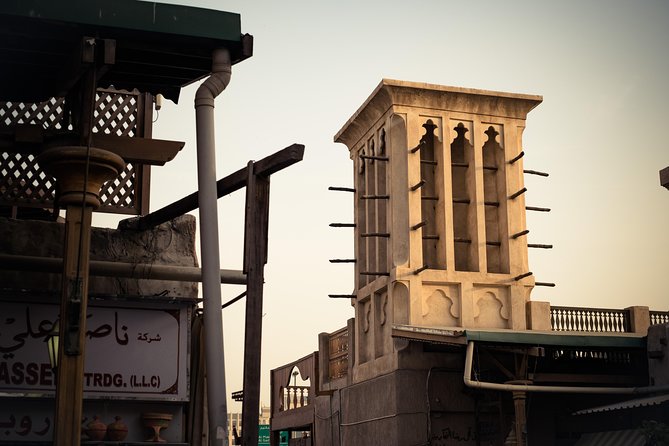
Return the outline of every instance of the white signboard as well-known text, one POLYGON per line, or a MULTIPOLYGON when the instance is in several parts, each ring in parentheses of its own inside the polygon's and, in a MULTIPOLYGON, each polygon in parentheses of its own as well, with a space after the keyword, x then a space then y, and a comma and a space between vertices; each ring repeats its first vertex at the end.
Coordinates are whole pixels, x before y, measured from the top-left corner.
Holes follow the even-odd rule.
MULTIPOLYGON (((87 312, 84 378, 84 397, 126 397, 184 401, 188 399, 186 370, 188 330, 187 311, 184 307, 168 310, 156 309, 89 307, 87 312)), ((50 367, 45 339, 58 317, 58 305, 4 302, 0 304, 0 386, 0 392, 23 393, 53 393, 55 387, 54 376, 50 367)))

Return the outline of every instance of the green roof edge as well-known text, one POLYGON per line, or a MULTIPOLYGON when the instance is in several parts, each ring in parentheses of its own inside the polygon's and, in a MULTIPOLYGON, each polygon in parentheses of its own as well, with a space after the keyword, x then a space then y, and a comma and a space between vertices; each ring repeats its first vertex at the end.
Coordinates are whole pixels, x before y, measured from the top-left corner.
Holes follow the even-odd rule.
POLYGON ((644 348, 646 345, 646 339, 639 335, 619 333, 604 334, 596 333, 566 332, 511 331, 497 330, 493 331, 481 330, 474 330, 466 329, 465 334, 467 341, 505 343, 536 345, 549 345, 575 347, 598 347, 621 348, 644 348))
POLYGON ((85 25, 151 32, 237 42, 241 42, 241 19, 240 14, 194 7, 132 0, 2 0, 0 4, 0 14, 45 20, 59 21, 85 25))

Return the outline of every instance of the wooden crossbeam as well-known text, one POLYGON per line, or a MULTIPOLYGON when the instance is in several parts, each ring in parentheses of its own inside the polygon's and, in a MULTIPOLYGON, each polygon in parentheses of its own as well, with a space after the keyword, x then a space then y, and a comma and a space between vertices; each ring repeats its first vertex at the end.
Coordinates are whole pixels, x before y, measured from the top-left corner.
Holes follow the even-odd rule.
MULTIPOLYGON (((135 229, 142 230, 151 228, 198 208, 198 191, 189 195, 145 216, 122 221, 120 227, 124 229, 135 229)), ((302 160, 304 153, 304 146, 300 144, 294 144, 253 164, 254 174, 266 177, 302 160)), ((245 167, 217 181, 217 197, 221 198, 246 186, 248 173, 247 172, 248 167, 245 167)))

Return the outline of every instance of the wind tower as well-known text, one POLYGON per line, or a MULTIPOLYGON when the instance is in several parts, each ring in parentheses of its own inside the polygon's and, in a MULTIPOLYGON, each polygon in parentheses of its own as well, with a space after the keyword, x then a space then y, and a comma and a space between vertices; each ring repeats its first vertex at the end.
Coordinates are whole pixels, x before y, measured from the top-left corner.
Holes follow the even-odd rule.
POLYGON ((484 328, 521 330, 547 327, 533 326, 533 312, 548 311, 547 305, 532 305, 529 301, 535 281, 528 267, 528 254, 522 137, 527 113, 543 101, 541 96, 505 93, 391 80, 384 80, 335 136, 335 141, 346 144, 354 164, 355 240, 355 288, 352 303, 355 307, 355 382, 398 368, 399 343, 393 341, 393 330, 398 327, 451 329, 484 328))

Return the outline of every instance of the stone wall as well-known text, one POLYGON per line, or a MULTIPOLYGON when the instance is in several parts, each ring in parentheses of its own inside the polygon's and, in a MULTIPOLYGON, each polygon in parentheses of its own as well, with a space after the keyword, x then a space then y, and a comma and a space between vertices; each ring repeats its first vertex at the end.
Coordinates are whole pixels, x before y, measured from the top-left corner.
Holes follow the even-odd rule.
MULTIPOLYGON (((106 228, 93 228, 91 236, 91 260, 178 266, 198 266, 195 245, 196 222, 194 216, 184 215, 150 230, 142 231, 110 229, 106 228)), ((61 258, 63 253, 64 227, 63 223, 31 220, 19 220, 0 218, 0 253, 14 255, 61 258)), ((115 277, 104 277, 92 276, 89 285, 89 295, 149 296, 158 295, 168 297, 197 298, 198 283, 156 280, 145 280, 115 277)), ((59 293, 61 277, 58 273, 15 271, 11 270, 11 265, 3 266, 0 271, 0 288, 36 291, 42 293, 59 293)))

